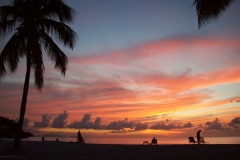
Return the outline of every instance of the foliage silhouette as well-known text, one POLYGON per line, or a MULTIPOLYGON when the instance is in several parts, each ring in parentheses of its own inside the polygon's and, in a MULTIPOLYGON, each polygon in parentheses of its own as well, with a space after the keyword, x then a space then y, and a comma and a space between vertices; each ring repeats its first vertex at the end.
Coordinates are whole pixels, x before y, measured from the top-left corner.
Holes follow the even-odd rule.
POLYGON ((77 35, 70 27, 65 24, 67 22, 73 22, 75 13, 76 13, 72 8, 68 6, 61 0, 12 0, 10 5, 0 7, 0 36, 6 37, 4 35, 14 32, 14 33, 3 49, 0 56, 0 77, 6 74, 5 63, 7 64, 11 72, 15 72, 18 66, 19 59, 26 56, 26 73, 21 104, 19 120, 14 143, 14 148, 19 148, 25 111, 26 111, 27 98, 29 87, 29 83, 31 68, 34 72, 35 86, 40 92, 43 87, 44 82, 43 78, 44 70, 44 66, 42 56, 44 49, 48 56, 55 64, 55 68, 59 70, 64 76, 67 68, 68 61, 67 57, 56 44, 50 36, 55 36, 55 38, 65 46, 73 49, 75 45, 77 35))
POLYGON ((192 3, 196 6, 196 9, 198 17, 198 23, 199 29, 203 26, 208 23, 212 20, 216 20, 220 15, 234 0, 196 0, 192 3))

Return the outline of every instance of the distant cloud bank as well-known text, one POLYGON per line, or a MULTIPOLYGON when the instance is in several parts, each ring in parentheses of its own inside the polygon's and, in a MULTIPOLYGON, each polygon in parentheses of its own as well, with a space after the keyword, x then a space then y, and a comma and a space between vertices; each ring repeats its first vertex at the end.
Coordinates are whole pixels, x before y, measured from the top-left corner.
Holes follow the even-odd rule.
MULTIPOLYGON (((34 127, 38 128, 40 127, 44 128, 48 127, 57 128, 66 128, 83 129, 106 130, 110 130, 112 134, 113 133, 133 132, 145 130, 149 129, 158 130, 165 130, 184 129, 191 128, 194 130, 198 128, 201 128, 207 131, 213 130, 218 131, 225 132, 223 131, 231 132, 229 131, 240 133, 240 117, 236 117, 232 119, 229 123, 220 122, 218 118, 215 118, 215 120, 205 122, 205 124, 199 124, 195 126, 190 122, 182 124, 180 123, 174 123, 167 119, 164 121, 153 124, 150 126, 146 123, 130 121, 126 118, 123 120, 113 121, 107 124, 103 124, 101 123, 101 119, 100 117, 96 117, 94 121, 91 121, 91 114, 87 114, 83 115, 81 121, 74 121, 68 124, 67 123, 68 114, 67 111, 62 111, 64 112, 60 114, 55 118, 53 120, 51 124, 51 116, 47 114, 43 114, 42 117, 42 121, 40 122, 34 122, 34 127)), ((30 121, 29 119, 25 118, 24 123, 25 121, 25 127, 29 127, 28 125, 30 121)))

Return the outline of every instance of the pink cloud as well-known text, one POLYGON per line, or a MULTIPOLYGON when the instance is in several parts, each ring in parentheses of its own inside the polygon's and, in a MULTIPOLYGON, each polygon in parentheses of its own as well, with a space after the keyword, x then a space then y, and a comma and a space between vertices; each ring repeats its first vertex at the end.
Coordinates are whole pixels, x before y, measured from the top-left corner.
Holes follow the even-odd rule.
POLYGON ((147 74, 140 77, 136 78, 138 83, 143 84, 145 84, 157 86, 161 88, 166 88, 172 91, 174 90, 178 92, 181 91, 185 91, 191 89, 200 88, 204 88, 215 85, 231 83, 238 82, 240 81, 240 77, 239 73, 240 67, 230 67, 217 70, 193 75, 187 72, 180 75, 171 75, 158 73, 151 74, 147 74))
POLYGON ((136 60, 140 60, 140 59, 153 57, 159 55, 169 55, 178 54, 182 52, 186 52, 190 50, 194 52, 191 54, 198 54, 205 55, 214 54, 219 51, 225 50, 234 49, 234 48, 239 50, 239 46, 240 40, 236 39, 224 39, 210 38, 206 39, 198 38, 186 38, 172 38, 154 41, 135 46, 125 49, 111 52, 103 53, 98 53, 93 55, 83 56, 74 57, 70 58, 70 62, 73 62, 81 65, 86 64, 90 65, 92 64, 96 65, 97 64, 105 64, 124 65, 128 64, 132 61, 136 60), (199 52, 200 51, 206 51, 204 52, 199 52))

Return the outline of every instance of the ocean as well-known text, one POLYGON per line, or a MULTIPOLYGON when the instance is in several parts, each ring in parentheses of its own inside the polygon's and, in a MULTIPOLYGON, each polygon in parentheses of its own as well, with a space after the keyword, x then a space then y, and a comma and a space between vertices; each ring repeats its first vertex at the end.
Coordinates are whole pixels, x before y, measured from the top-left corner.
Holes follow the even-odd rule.
MULTIPOLYGON (((130 144, 139 145, 143 144, 143 140, 144 141, 152 142, 151 141, 152 138, 84 138, 85 142, 85 143, 96 144, 130 144)), ((240 137, 204 137, 205 142, 207 142, 210 144, 240 144, 240 137)), ((160 144, 188 144, 189 142, 188 137, 172 138, 157 138, 156 136, 159 145, 160 144)), ((49 137, 45 137, 45 141, 56 141, 56 138, 58 138, 59 141, 66 142, 76 142, 77 138, 75 137, 49 137)), ((22 139, 22 141, 42 141, 42 137, 29 137, 31 138, 22 139)))

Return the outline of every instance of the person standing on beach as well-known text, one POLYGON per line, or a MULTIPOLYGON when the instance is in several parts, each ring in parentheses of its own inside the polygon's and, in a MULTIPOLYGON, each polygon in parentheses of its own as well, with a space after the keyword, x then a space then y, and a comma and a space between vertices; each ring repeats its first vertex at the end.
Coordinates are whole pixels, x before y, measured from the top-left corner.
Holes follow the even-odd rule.
POLYGON ((77 136, 77 142, 82 143, 80 142, 84 142, 84 141, 81 135, 80 131, 79 129, 77 136))
POLYGON ((197 141, 199 145, 200 143, 200 134, 201 130, 200 129, 197 133, 197 141))
POLYGON ((77 134, 77 141, 78 143, 81 136, 80 129, 77 134))

